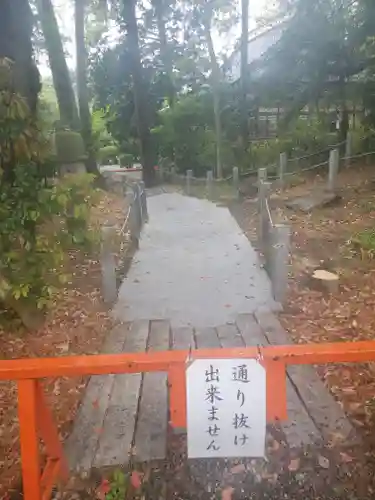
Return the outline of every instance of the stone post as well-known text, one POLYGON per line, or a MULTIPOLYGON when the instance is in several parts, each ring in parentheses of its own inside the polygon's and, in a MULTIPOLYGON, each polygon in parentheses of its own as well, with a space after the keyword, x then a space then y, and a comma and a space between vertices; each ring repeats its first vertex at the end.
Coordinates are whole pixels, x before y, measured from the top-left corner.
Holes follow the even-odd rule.
POLYGON ((105 303, 112 303, 116 300, 117 296, 116 274, 115 261, 111 246, 112 246, 111 237, 114 231, 114 228, 110 226, 104 226, 101 230, 101 253, 100 257, 102 281, 102 288, 103 298, 105 303))
POLYGON ((177 183, 176 182, 176 167, 173 166, 171 169, 171 177, 170 182, 173 184, 177 183))
POLYGON ((345 165, 347 168, 350 167, 350 158, 352 155, 352 136, 350 131, 347 132, 345 147, 345 165))
POLYGON ((137 184, 134 184, 132 187, 133 198, 131 204, 131 208, 129 218, 129 224, 131 241, 137 249, 139 246, 140 229, 142 222, 142 217, 141 208, 139 200, 139 188, 137 184))
POLYGON ((191 186, 192 172, 193 174, 192 170, 187 170, 186 173, 186 193, 189 197, 191 193, 191 186))
POLYGON ((140 181, 139 183, 140 201, 142 217, 142 223, 148 222, 149 219, 148 214, 147 202, 147 198, 144 181, 140 181))
POLYGON ((164 166, 163 161, 161 161, 158 167, 159 173, 159 179, 160 183, 163 183, 164 181, 164 166))
POLYGON ((213 171, 211 170, 212 171, 207 171, 206 180, 206 191, 208 199, 212 199, 213 197, 213 171))
POLYGON ((287 156, 285 152, 281 153, 280 152, 279 165, 279 180, 280 188, 283 189, 284 187, 285 180, 285 176, 287 165, 287 156))
POLYGON ((261 195, 260 197, 261 184, 266 181, 267 181, 267 169, 265 168, 262 168, 258 169, 258 212, 262 211, 261 210, 261 195))
POLYGON ((239 171, 238 167, 233 167, 233 186, 235 198, 238 199, 239 197, 239 171))
POLYGON ((327 186, 329 191, 335 191, 337 183, 337 179, 339 168, 339 149, 335 149, 330 151, 329 160, 329 169, 328 182, 328 186, 327 186))
POLYGON ((275 301, 282 303, 284 300, 286 295, 288 282, 289 264, 290 248, 290 227, 286 224, 275 224, 270 233, 270 250, 269 267, 268 269, 272 285, 273 293, 275 301))
POLYGON ((259 207, 258 217, 259 215, 258 240, 259 248, 264 254, 267 261, 267 251, 270 222, 267 208, 267 204, 271 187, 271 183, 266 181, 259 183, 258 199, 259 207))

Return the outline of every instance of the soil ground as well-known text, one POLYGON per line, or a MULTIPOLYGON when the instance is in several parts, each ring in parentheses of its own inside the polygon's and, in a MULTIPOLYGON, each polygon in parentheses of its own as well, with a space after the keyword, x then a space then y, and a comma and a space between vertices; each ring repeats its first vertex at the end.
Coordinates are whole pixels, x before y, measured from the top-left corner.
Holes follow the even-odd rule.
MULTIPOLYGON (((333 447, 322 450, 301 450, 298 454, 293 450, 286 449, 282 435, 278 429, 272 429, 267 445, 268 461, 187 461, 185 437, 171 435, 169 439, 169 456, 166 462, 137 466, 127 481, 127 498, 180 500, 221 498, 222 500, 259 499, 362 499, 373 498, 375 489, 375 367, 373 363, 350 365, 327 365, 318 367, 319 374, 352 420, 361 439, 361 446, 356 449, 337 448, 333 447)), ((373 228, 375 215, 375 167, 358 165, 340 173, 340 201, 337 205, 315 210, 310 214, 294 212, 285 208, 285 198, 306 194, 321 182, 318 175, 306 177, 304 182, 272 197, 271 208, 276 220, 289 220, 293 229, 291 272, 287 302, 280 319, 296 343, 374 340, 375 312, 375 268, 371 253, 362 252, 353 246, 351 239, 357 232, 373 228), (340 275, 340 288, 338 294, 330 295, 310 289, 308 276, 318 267, 332 270, 340 275)), ((96 498, 103 500, 109 486, 102 472, 87 483, 74 478, 66 491, 66 498, 96 498)), ((242 201, 231 206, 232 212, 249 238, 254 240, 257 221, 254 199, 245 197, 242 201)), ((66 429, 73 415, 84 385, 62 380, 56 388, 73 397, 72 411, 65 414, 66 429)), ((8 348, 9 358, 28 354, 35 339, 25 349, 25 340, 18 341, 24 348, 8 348)), ((84 351, 95 350, 99 345, 91 345, 92 337, 82 328, 83 343, 74 343, 78 351, 87 340, 84 351)), ((102 324, 89 325, 87 329, 98 328, 97 338, 103 335, 108 319, 100 305, 99 314, 103 314, 102 324)), ((2 407, 11 413, 15 395, 13 389, 2 407)), ((17 427, 11 429, 14 441, 8 444, 10 450, 16 451, 17 427)), ((15 470, 17 465, 16 453, 12 452, 13 460, 8 459, 7 466, 15 470)), ((40 347, 32 352, 43 353, 43 341, 39 341, 40 347)), ((118 495, 111 498, 122 500, 125 495, 118 495)), ((51 381, 50 388, 53 394, 55 382, 51 381)), ((72 326, 72 339, 76 334, 76 329, 72 326)), ((66 335, 66 327, 58 330, 66 335)), ((65 338, 54 344, 64 343, 65 338)), ((56 398, 56 405, 63 398, 56 398)), ((73 322, 69 315, 68 323, 73 322)))
MULTIPOLYGON (((99 352, 105 335, 112 328, 107 309, 102 300, 100 288, 101 284, 100 267, 97 255, 89 255, 73 250, 67 257, 67 271, 71 277, 70 281, 59 293, 43 327, 36 331, 31 332, 0 329, 0 359, 11 359, 29 357, 65 356, 79 354, 91 354, 99 352)), ((19 491, 20 477, 20 465, 17 408, 17 388, 14 382, 0 382, 0 499, 6 498, 19 491)), ((43 383, 54 413, 62 439, 69 433, 78 406, 86 385, 87 379, 68 378, 47 379, 43 383)), ((101 191, 100 201, 92 210, 92 223, 96 225, 107 223, 121 226, 125 216, 125 202, 123 197, 101 191)))

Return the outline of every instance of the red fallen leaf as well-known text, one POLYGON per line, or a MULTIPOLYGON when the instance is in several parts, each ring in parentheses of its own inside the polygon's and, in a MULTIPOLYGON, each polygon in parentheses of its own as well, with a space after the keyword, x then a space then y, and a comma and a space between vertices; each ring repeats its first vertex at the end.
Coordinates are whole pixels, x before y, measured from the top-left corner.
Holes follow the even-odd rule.
POLYGON ((96 427, 94 430, 95 433, 99 435, 103 433, 103 427, 96 427))
POLYGON ((98 500, 105 500, 107 494, 110 492, 111 488, 110 482, 106 479, 103 479, 101 483, 96 492, 96 497, 97 495, 98 500))
POLYGON ((295 458, 290 461, 288 468, 289 471, 294 472, 299 470, 300 464, 300 460, 299 458, 295 458))
POLYGON ((222 492, 221 500, 232 500, 232 495, 234 491, 234 488, 232 487, 227 487, 223 489, 222 492))
POLYGON ((94 400, 92 403, 92 407, 95 409, 98 409, 99 407, 99 405, 98 400, 94 400))
POLYGON ((245 465, 242 463, 240 464, 238 464, 231 468, 230 471, 231 474, 238 474, 245 471, 246 469, 245 465))
POLYGON ((142 485, 142 475, 137 471, 132 471, 131 477, 130 480, 132 487, 137 490, 138 489, 140 489, 142 485))
POLYGON ((232 307, 231 304, 225 304, 224 307, 227 308, 231 308, 232 307))
POLYGON ((341 458, 343 463, 349 463, 353 461, 353 457, 352 457, 346 453, 342 452, 340 452, 340 456, 341 458))

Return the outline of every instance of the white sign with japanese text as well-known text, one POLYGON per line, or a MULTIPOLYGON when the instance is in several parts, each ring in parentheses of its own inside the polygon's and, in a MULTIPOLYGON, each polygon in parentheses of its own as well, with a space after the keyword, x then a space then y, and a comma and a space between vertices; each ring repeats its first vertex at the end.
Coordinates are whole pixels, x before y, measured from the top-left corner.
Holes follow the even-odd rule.
POLYGON ((186 372, 187 382, 187 418, 188 458, 229 457, 263 457, 265 452, 266 422, 266 370, 254 359, 198 359, 192 361, 186 372))

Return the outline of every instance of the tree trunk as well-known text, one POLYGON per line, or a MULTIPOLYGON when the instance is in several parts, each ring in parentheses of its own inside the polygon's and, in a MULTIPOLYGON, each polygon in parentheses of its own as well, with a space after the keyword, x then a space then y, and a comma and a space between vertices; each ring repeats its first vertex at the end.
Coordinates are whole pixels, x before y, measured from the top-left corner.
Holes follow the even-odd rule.
POLYGON ((51 0, 37 0, 36 2, 39 16, 45 40, 51 70, 58 103, 61 121, 73 130, 79 130, 80 126, 78 112, 73 89, 64 53, 64 50, 56 18, 51 0))
POLYGON ((25 97, 32 113, 35 113, 37 104, 38 94, 40 90, 40 83, 39 72, 33 58, 33 51, 31 38, 32 34, 32 13, 29 5, 28 0, 1 0, 0 7, 0 58, 10 58, 14 63, 13 71, 14 79, 14 90, 25 97))
POLYGON ((86 0, 75 0, 75 28, 76 50, 76 65, 77 87, 79 111, 81 126, 81 132, 86 151, 88 158, 86 161, 86 168, 87 172, 97 175, 98 171, 97 165, 93 148, 92 127, 92 122, 89 104, 89 95, 87 83, 87 54, 85 40, 85 6, 86 0))
POLYGON ((209 21, 205 19, 203 24, 204 28, 205 36, 210 58, 211 72, 210 79, 211 77, 211 84, 213 96, 214 106, 215 133, 216 137, 216 174, 217 178, 221 178, 223 173, 222 170, 222 159, 221 155, 222 145, 221 119, 220 98, 220 69, 218 65, 211 35, 210 25, 209 21))
POLYGON ((241 14, 241 29, 242 27, 241 36, 241 131, 244 150, 248 150, 249 140, 248 113, 247 99, 248 67, 248 47, 249 43, 248 38, 248 28, 249 6, 249 0, 241 0, 242 11, 241 14))
POLYGON ((148 97, 143 75, 143 67, 142 67, 135 7, 135 0, 123 0, 123 17, 126 27, 132 76, 133 78, 133 89, 135 109, 137 125, 143 169, 143 179, 146 186, 151 186, 155 184, 154 154, 152 140, 149 125, 149 118, 148 97))
POLYGON ((165 11, 165 0, 153 0, 153 4, 154 8, 158 31, 160 47, 160 54, 166 76, 167 76, 168 87, 167 91, 168 103, 172 108, 175 100, 175 88, 173 82, 172 70, 172 66, 169 52, 168 48, 168 44, 166 30, 166 26, 164 17, 165 11))

